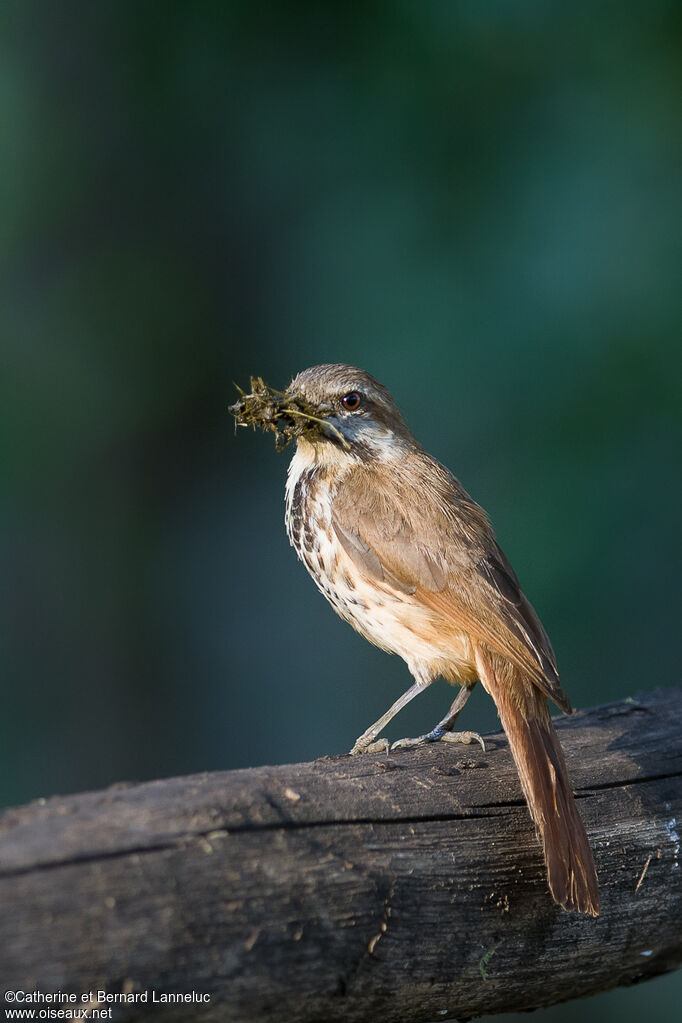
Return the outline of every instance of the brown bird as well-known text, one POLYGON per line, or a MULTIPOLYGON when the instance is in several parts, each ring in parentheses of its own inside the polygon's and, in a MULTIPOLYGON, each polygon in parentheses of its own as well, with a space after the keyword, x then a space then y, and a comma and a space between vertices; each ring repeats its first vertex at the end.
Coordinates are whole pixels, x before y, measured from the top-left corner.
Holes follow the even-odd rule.
POLYGON ((355 743, 352 754, 389 748, 379 733, 399 710, 440 676, 461 688, 446 717, 427 735, 394 743, 394 747, 436 741, 470 741, 481 738, 472 732, 452 733, 453 725, 478 679, 493 698, 517 767, 525 797, 543 849, 551 895, 563 908, 597 916, 599 911, 598 883, 590 846, 573 795, 560 743, 551 721, 546 697, 570 714, 571 706, 561 687, 551 642, 498 544, 487 517, 452 474, 421 447, 406 426, 390 393, 374 377, 350 365, 330 364, 306 369, 291 382, 285 397, 315 413, 302 419, 286 486, 286 525, 290 540, 319 588, 341 617, 378 647, 403 657, 415 682, 355 743))

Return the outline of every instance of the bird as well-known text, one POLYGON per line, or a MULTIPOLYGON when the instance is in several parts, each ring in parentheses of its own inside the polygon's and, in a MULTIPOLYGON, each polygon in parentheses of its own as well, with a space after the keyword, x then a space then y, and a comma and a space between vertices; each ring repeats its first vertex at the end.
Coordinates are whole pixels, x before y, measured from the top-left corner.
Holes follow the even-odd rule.
POLYGON ((322 364, 297 374, 283 395, 309 412, 298 421, 296 448, 287 471, 285 524, 289 540, 318 587, 340 616, 375 646, 404 659, 414 681, 410 688, 358 738, 350 752, 355 755, 390 748, 381 733, 397 712, 440 677, 460 688, 448 713, 428 734, 391 744, 391 749, 441 742, 483 742, 475 732, 453 732, 453 726, 478 680, 493 699, 508 742, 543 853, 550 893, 559 907, 596 917, 599 913, 598 881, 590 844, 574 798, 562 749, 549 712, 548 698, 567 714, 573 711, 560 682, 555 655, 548 636, 495 537, 487 515, 446 467, 429 454, 411 434, 390 392, 369 373, 347 364, 322 364))

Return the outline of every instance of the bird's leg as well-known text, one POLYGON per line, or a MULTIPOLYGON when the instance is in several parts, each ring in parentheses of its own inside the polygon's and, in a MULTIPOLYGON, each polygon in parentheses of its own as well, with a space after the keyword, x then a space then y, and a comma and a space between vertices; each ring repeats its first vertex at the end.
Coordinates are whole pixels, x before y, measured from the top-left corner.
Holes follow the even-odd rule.
POLYGON ((474 683, 462 686, 447 715, 429 732, 416 738, 406 738, 396 741, 390 746, 391 750, 398 748, 407 748, 426 743, 437 742, 460 743, 467 744, 477 741, 485 752, 485 745, 481 736, 477 733, 469 731, 461 732, 453 732, 452 729, 458 717, 465 705, 473 688, 474 683))
POLYGON ((390 743, 385 739, 377 739, 378 735, 394 716, 416 696, 431 684, 432 679, 419 678, 379 719, 358 738, 350 751, 351 755, 369 752, 382 752, 389 749, 390 743))

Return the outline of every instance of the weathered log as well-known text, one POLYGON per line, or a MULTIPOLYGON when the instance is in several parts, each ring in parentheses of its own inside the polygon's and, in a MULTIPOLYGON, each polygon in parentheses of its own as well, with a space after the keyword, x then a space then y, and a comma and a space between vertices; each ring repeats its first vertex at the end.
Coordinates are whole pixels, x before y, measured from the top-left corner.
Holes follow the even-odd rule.
POLYGON ((76 993, 145 994, 149 1001, 114 1007, 113 1019, 276 1021, 426 1021, 537 1007, 631 983, 672 970, 682 963, 682 691, 668 689, 557 721, 582 814, 593 846, 601 885, 602 912, 598 921, 561 911, 547 892, 542 860, 504 736, 490 736, 486 748, 444 746, 357 757, 324 758, 312 763, 190 776, 40 801, 0 816, 0 979, 2 990, 76 993), (209 1001, 155 1005, 151 999, 193 993, 209 1001))

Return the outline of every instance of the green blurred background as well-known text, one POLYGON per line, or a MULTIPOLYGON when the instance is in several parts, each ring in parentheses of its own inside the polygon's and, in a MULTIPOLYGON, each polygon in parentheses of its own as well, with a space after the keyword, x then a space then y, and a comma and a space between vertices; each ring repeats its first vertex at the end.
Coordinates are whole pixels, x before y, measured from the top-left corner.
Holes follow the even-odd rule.
MULTIPOLYGON (((307 365, 331 360, 359 364, 390 387, 417 437, 456 473, 492 516, 499 538, 553 639, 566 688, 577 707, 617 699, 636 691, 679 682, 680 550, 680 103, 682 8, 679 2, 617 3, 499 2, 230 3, 28 2, 0 6, 1 527, 4 676, 0 785, 3 804, 134 779, 309 758, 344 751, 410 682, 406 668, 357 637, 323 601, 288 547, 282 523, 286 460, 266 437, 234 429, 225 407, 253 371, 279 387, 307 365)), ((668 1020, 682 985, 677 976, 579 1004, 585 1018, 607 1020, 651 1013, 668 1020)), ((443 714, 451 695, 441 682, 400 716, 390 735, 426 730, 443 714)), ((463 726, 491 730, 497 720, 484 694, 474 695, 463 726)), ((566 1020, 577 1008, 570 1005, 535 1015, 537 1020, 566 1020)))

